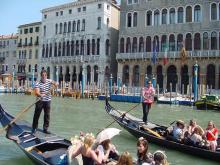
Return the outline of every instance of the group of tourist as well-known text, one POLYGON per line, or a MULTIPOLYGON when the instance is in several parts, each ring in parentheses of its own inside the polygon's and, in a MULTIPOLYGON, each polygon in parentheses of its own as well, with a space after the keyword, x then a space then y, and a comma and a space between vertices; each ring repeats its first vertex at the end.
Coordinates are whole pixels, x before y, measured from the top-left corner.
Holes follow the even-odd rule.
POLYGON ((134 160, 129 152, 125 151, 119 157, 118 152, 113 144, 112 144, 110 139, 108 139, 100 143, 96 144, 97 143, 94 136, 91 134, 86 134, 82 141, 80 141, 80 145, 76 145, 74 149, 75 150, 70 153, 69 154, 70 160, 74 159, 76 157, 81 154, 83 163, 83 165, 134 165, 132 164, 141 165, 168 165, 167 158, 164 152, 159 150, 152 154, 148 152, 148 141, 144 138, 142 137, 138 139, 137 146, 137 160, 134 160))
POLYGON ((206 129, 204 130, 198 125, 194 119, 190 120, 190 121, 188 126, 185 125, 184 121, 180 120, 178 120, 174 126, 173 125, 170 133, 171 133, 174 139, 175 140, 179 142, 180 142, 193 145, 210 149, 212 151, 216 151, 218 135, 218 130, 213 122, 214 121, 209 121, 206 129))

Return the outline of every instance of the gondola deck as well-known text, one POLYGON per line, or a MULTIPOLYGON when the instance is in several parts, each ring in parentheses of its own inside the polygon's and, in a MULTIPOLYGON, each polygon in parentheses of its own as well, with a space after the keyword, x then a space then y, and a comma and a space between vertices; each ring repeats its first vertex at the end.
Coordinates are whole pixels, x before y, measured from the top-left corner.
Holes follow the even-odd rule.
MULTIPOLYGON (((71 146, 71 142, 70 141, 58 136, 54 134, 45 134, 42 130, 38 129, 36 133, 32 135, 31 130, 32 128, 30 124, 24 121, 19 120, 12 124, 7 130, 7 132, 6 137, 15 142, 19 147, 31 160, 37 164, 44 165, 53 165, 61 163, 64 155, 67 154, 67 149, 71 146)), ((14 119, 14 117, 9 114, 3 110, 3 109, 0 104, 0 121, 3 127, 4 127, 14 119)))
POLYGON ((126 115, 122 115, 125 113, 114 108, 109 104, 108 100, 106 100, 106 104, 105 107, 106 111, 118 124, 129 132, 134 136, 139 138, 140 137, 144 137, 150 142, 152 142, 166 147, 171 148, 188 153, 190 154, 199 156, 201 158, 206 158, 212 160, 220 161, 220 139, 218 139, 218 147, 219 145, 218 151, 214 152, 210 151, 210 150, 195 146, 177 142, 172 139, 173 138, 166 137, 164 133, 168 127, 149 122, 147 125, 142 122, 142 120, 135 117, 126 113, 126 115))

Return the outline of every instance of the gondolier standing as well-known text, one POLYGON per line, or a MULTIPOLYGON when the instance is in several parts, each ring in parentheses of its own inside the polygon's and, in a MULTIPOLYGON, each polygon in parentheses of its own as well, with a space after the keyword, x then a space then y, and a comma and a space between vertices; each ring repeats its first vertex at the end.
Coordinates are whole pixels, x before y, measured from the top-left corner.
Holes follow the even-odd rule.
POLYGON ((32 133, 35 133, 37 128, 38 128, 38 121, 43 108, 44 110, 44 117, 43 132, 49 134, 51 133, 48 130, 50 118, 51 100, 51 96, 50 92, 51 88, 52 85, 57 86, 59 85, 54 81, 50 79, 47 79, 47 74, 46 70, 42 70, 41 73, 41 80, 35 84, 35 90, 34 88, 35 93, 38 98, 42 98, 36 104, 35 109, 32 126, 32 133))
POLYGON ((148 114, 152 104, 154 101, 155 90, 152 85, 152 83, 149 79, 148 84, 148 86, 143 88, 142 91, 143 103, 142 101, 143 111, 143 122, 147 123, 148 114))

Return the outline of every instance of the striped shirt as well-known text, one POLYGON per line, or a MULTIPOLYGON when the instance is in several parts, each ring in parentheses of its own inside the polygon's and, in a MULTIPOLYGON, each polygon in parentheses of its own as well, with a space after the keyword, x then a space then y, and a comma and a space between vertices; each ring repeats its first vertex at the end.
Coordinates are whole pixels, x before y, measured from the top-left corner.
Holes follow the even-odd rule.
POLYGON ((50 91, 52 83, 52 80, 50 79, 46 79, 46 81, 44 84, 40 79, 40 82, 36 82, 35 85, 35 89, 38 88, 39 88, 40 92, 40 94, 46 94, 46 95, 42 97, 41 101, 51 101, 51 95, 50 91))

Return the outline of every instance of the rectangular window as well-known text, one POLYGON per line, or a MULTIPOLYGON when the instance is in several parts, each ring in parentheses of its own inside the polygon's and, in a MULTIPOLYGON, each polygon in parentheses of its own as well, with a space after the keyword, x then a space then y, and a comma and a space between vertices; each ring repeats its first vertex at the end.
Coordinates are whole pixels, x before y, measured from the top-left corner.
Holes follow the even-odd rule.
POLYGON ((109 4, 108 6, 107 4, 107 10, 111 9, 110 8, 109 4))
POLYGON ((59 12, 56 12, 56 16, 59 16, 59 12))
POLYGON ((83 7, 83 11, 86 11, 86 7, 83 7))
POLYGON ((103 4, 98 4, 98 9, 101 9, 102 5, 103 4))
POLYGON ((60 11, 60 15, 62 16, 63 15, 63 11, 60 11))
POLYGON ((36 27, 35 30, 35 32, 39 32, 39 27, 36 27))
POLYGON ((29 29, 30 33, 33 33, 33 28, 31 28, 29 29))
POLYGON ((20 29, 20 34, 22 34, 22 29, 20 29))
POLYGON ((28 33, 28 29, 24 29, 24 34, 27 34, 28 33))
POLYGON ((101 17, 98 17, 98 20, 97 29, 101 29, 101 17))
POLYGON ((43 31, 44 29, 43 34, 45 37, 46 35, 46 26, 44 26, 43 31))
POLYGON ((80 12, 81 12, 81 8, 78 8, 77 11, 80 12))
POLYGON ((36 49, 35 52, 35 59, 38 59, 38 49, 36 49))
POLYGON ((127 0, 127 4, 132 4, 132 0, 127 0))
POLYGON ((138 0, 133 0, 133 3, 136 4, 138 3, 138 0))
POLYGON ((69 14, 72 14, 72 9, 69 9, 69 14))
POLYGON ((44 16, 44 19, 48 18, 47 17, 46 13, 44 16))

